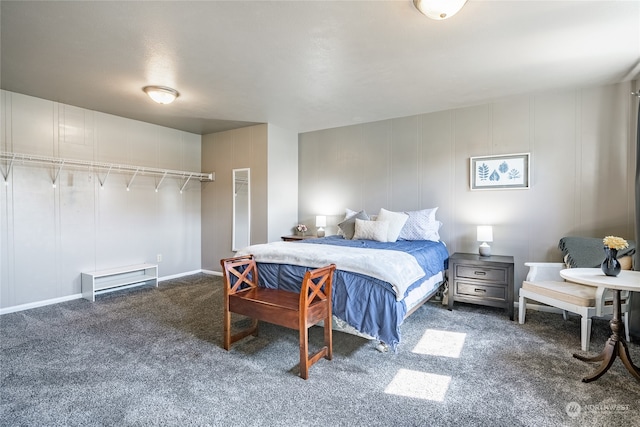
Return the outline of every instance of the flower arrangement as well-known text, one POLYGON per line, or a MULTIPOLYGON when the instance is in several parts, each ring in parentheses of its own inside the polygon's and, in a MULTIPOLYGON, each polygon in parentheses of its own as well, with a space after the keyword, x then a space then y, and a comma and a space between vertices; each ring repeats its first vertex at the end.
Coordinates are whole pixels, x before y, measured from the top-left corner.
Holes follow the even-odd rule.
POLYGON ((604 246, 611 249, 620 250, 627 248, 629 246, 628 242, 624 239, 619 237, 613 236, 606 236, 603 240, 604 246))
POLYGON ((307 226, 304 224, 298 224, 296 227, 297 231, 303 233, 305 233, 307 230, 307 226))

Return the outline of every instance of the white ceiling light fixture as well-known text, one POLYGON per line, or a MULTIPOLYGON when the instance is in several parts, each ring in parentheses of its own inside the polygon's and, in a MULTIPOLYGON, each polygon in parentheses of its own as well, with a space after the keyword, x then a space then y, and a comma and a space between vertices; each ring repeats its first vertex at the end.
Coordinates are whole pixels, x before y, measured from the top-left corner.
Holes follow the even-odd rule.
POLYGON ((174 89, 168 87, 162 86, 147 86, 142 89, 152 100, 160 104, 170 104, 179 96, 179 92, 174 89))
POLYGON ((413 0, 414 5, 421 13, 430 18, 436 20, 442 20, 447 19, 459 12, 468 0, 413 0))

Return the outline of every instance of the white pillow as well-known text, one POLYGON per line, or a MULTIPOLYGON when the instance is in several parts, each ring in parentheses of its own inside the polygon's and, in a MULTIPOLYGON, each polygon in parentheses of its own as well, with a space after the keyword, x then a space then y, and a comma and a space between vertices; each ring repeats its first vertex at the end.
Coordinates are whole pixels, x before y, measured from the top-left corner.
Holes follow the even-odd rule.
POLYGON ((376 220, 379 221, 389 221, 389 228, 387 236, 387 241, 392 242, 397 241, 399 235, 409 216, 402 212, 394 212, 386 210, 383 207, 380 211, 376 220))
POLYGON ((443 224, 439 221, 435 221, 428 224, 423 231, 422 240, 440 241, 439 230, 443 224))
POLYGON ((356 218, 355 223, 355 232, 353 238, 355 240, 373 240, 383 242, 387 242, 387 237, 389 225, 389 221, 378 221, 380 220, 373 221, 363 220, 356 218))
POLYGON ((357 214, 360 211, 355 211, 348 208, 345 208, 345 218, 343 219, 347 219, 357 214))
POLYGON ((400 233, 398 238, 401 240, 430 240, 439 241, 439 234, 438 232, 442 224, 442 223, 436 220, 436 214, 438 207, 416 211, 411 211, 405 212, 409 217, 400 233))

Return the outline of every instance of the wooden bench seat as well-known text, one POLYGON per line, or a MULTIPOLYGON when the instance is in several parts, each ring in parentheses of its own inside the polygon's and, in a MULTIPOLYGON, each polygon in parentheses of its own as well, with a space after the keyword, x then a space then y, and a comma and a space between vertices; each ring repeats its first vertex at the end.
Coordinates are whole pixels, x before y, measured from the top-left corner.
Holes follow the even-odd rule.
POLYGON ((252 255, 230 258, 221 260, 224 282, 224 349, 229 350, 232 343, 252 334, 257 336, 259 320, 289 328, 299 330, 300 368, 300 377, 308 379, 309 368, 321 358, 332 359, 332 316, 331 295, 333 275, 335 268, 334 264, 306 272, 301 285, 301 292, 297 293, 276 289, 270 289, 259 286, 257 265, 252 255), (308 349, 308 328, 320 322, 324 320, 324 347, 310 356, 308 349), (251 326, 233 335, 231 333, 231 312, 252 318, 251 326))

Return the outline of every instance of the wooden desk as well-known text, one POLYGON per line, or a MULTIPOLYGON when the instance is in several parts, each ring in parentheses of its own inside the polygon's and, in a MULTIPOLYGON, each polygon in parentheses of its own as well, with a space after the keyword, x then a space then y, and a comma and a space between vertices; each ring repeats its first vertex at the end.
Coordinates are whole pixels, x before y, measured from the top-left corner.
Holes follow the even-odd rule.
POLYGON ((624 338, 624 326, 620 318, 621 306, 620 291, 640 291, 640 271, 623 270, 617 277, 607 276, 598 268, 573 268, 561 270, 560 274, 566 281, 597 287, 603 287, 613 290, 614 301, 613 316, 610 325, 612 333, 603 350, 599 355, 592 357, 586 357, 576 354, 572 355, 577 359, 588 362, 601 362, 597 370, 590 375, 582 379, 583 382, 590 382, 598 379, 611 367, 616 357, 619 357, 625 367, 636 379, 640 380, 640 368, 634 365, 630 357, 627 344, 624 338))

